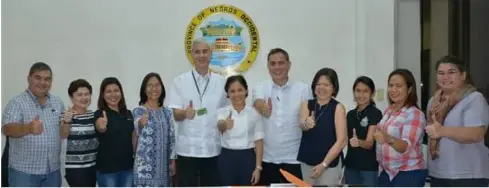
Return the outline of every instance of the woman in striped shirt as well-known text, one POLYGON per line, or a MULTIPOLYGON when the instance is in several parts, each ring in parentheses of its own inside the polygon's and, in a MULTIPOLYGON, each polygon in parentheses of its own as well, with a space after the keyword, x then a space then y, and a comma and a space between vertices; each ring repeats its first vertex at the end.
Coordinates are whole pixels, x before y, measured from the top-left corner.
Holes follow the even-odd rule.
POLYGON ((79 79, 72 82, 69 86, 68 93, 72 102, 73 106, 64 112, 62 116, 61 138, 68 138, 67 142, 65 168, 66 170, 65 177, 70 187, 96 187, 96 177, 95 164, 98 145, 98 141, 94 125, 95 120, 94 116, 94 112, 87 109, 91 102, 92 87, 85 79, 79 79))

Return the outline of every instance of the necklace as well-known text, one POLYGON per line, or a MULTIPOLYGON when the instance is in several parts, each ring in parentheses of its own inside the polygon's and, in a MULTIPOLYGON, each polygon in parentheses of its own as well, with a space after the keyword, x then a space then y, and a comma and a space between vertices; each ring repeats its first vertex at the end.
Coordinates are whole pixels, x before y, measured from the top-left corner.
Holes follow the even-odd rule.
POLYGON ((328 106, 329 102, 325 105, 324 109, 321 110, 321 106, 316 102, 315 109, 315 111, 320 111, 319 115, 315 117, 315 122, 317 122, 320 117, 324 112, 326 110, 328 106))

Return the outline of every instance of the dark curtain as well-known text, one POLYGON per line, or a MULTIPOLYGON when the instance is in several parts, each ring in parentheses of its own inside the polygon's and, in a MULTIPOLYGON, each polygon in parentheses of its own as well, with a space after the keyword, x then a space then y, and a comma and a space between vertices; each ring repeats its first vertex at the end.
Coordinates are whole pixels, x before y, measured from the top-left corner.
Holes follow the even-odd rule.
POLYGON ((6 144, 4 150, 2 154, 1 169, 1 176, 2 174, 1 185, 3 187, 9 187, 8 180, 8 164, 9 146, 9 140, 7 136, 6 139, 6 144))

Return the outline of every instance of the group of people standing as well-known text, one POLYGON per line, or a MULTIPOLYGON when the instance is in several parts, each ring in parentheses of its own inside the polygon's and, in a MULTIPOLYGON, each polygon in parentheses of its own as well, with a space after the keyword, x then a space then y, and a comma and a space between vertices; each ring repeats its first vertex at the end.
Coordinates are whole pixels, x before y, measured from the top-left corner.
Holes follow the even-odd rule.
POLYGON ((462 62, 452 57, 444 57, 437 64, 437 82, 440 88, 428 104, 427 117, 417 106, 416 83, 411 71, 397 68, 389 76, 387 81, 389 106, 382 113, 374 103, 375 84, 369 77, 363 76, 356 79, 352 86, 356 108, 349 111, 335 98, 339 93, 338 75, 333 69, 323 68, 316 73, 310 85, 290 79, 288 73, 292 63, 287 52, 280 48, 272 49, 267 56, 267 65, 271 78, 251 89, 242 75, 226 77, 208 71, 212 50, 206 41, 198 39, 191 44, 195 68, 176 77, 167 92, 158 73, 150 73, 144 77, 141 85, 139 106, 131 111, 126 105, 123 89, 117 78, 109 77, 102 80, 96 111, 87 110, 91 102, 92 87, 85 79, 74 80, 67 89, 73 106, 66 108, 61 100, 49 92, 53 78, 51 69, 46 63, 36 63, 31 67, 28 78, 28 89, 10 101, 3 113, 2 131, 9 139, 8 176, 9 186, 61 186, 60 160, 61 140, 67 138, 66 173, 65 178, 70 186, 172 186, 171 177, 177 173, 178 186, 268 185, 288 182, 279 170, 283 169, 313 185, 339 185, 343 176, 346 184, 392 187, 424 186, 426 177, 431 176, 431 186, 487 186, 489 182, 489 150, 484 144, 484 134, 489 123, 489 108, 485 99, 470 83, 462 62), (425 161, 422 150, 422 139, 426 132, 429 138, 429 160, 425 161), (245 103, 249 94, 253 104, 245 103), (175 125, 179 129, 175 136, 175 125))

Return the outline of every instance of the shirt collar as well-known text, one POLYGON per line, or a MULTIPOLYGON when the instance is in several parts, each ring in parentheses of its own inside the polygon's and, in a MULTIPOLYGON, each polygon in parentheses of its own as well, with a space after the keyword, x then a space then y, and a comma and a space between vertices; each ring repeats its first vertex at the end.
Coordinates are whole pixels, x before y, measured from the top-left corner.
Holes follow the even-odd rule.
POLYGON ((386 113, 390 115, 398 115, 403 113, 409 108, 406 106, 402 107, 398 112, 393 112, 392 110, 392 106, 390 106, 392 105, 388 106, 387 111, 386 113))
MULTIPOLYGON (((34 95, 30 89, 26 89, 25 91, 29 96, 32 100, 39 104, 38 97, 34 95)), ((50 100, 52 95, 51 95, 48 91, 47 96, 46 104, 48 104, 49 100, 50 100)))
MULTIPOLYGON (((360 111, 362 113, 366 111, 368 109, 374 106, 373 105, 371 102, 370 104, 368 104, 365 108, 360 111)), ((357 105, 356 110, 358 110, 358 106, 357 105)))
POLYGON ((281 89, 289 87, 291 85, 292 85, 291 81, 289 78, 286 83, 282 86, 280 86, 277 84, 272 80, 272 87, 274 88, 281 89))
POLYGON ((243 109, 239 114, 236 109, 235 110, 233 106, 231 103, 228 107, 228 111, 229 109, 228 114, 230 110, 231 111, 232 111, 233 114, 237 114, 240 115, 244 113, 246 113, 252 108, 247 105, 245 105, 243 109))
POLYGON ((196 69, 194 69, 192 70, 194 75, 196 78, 197 79, 202 79, 206 80, 208 79, 210 75, 210 71, 209 70, 207 74, 203 76, 196 71, 196 69))

